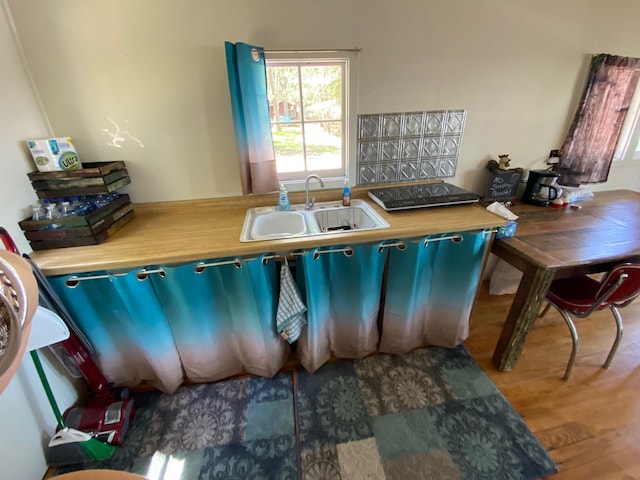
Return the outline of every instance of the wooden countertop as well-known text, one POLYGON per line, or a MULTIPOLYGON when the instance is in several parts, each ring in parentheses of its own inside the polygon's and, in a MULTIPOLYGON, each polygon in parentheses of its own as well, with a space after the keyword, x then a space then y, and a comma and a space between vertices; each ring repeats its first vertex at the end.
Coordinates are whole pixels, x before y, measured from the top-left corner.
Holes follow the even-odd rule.
MULTIPOLYGON (((351 196, 365 200, 390 224, 390 228, 287 239, 240 243, 239 239, 247 208, 277 204, 277 194, 258 196, 148 203, 134 205, 135 218, 107 241, 98 245, 35 251, 29 255, 47 276, 103 270, 111 270, 239 256, 254 255, 269 252, 283 252, 314 247, 372 242, 388 239, 409 238, 432 234, 461 232, 505 225, 505 220, 477 205, 467 205, 417 209, 388 213, 366 198, 368 187, 355 187, 351 196)), ((342 190, 312 190, 317 201, 340 200, 342 190)), ((304 192, 290 193, 291 204, 304 203, 304 192)))

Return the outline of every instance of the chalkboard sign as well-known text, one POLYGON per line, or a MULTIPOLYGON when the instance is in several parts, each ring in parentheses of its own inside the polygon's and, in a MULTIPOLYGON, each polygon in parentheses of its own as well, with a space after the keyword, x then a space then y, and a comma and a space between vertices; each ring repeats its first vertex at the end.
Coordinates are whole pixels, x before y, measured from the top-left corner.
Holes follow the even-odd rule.
POLYGON ((486 201, 505 201, 512 200, 516 197, 520 180, 522 173, 522 169, 518 168, 519 169, 499 170, 492 171, 488 189, 484 199, 486 201))

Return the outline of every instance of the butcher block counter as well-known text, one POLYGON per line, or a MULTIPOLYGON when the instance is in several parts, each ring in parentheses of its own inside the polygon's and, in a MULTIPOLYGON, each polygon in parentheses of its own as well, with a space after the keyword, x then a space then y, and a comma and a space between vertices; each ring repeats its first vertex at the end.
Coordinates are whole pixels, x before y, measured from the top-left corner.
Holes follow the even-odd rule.
MULTIPOLYGON (((452 233, 504 226, 505 221, 478 205, 469 205, 423 208, 387 213, 367 197, 367 187, 355 187, 351 197, 365 200, 390 224, 390 228, 336 233, 286 239, 246 242, 239 240, 247 208, 277 205, 277 194, 268 195, 134 204, 135 218, 106 242, 98 245, 36 251, 29 254, 46 276, 107 270, 125 269, 134 267, 185 262, 203 259, 254 255, 269 252, 282 252, 326 246, 365 243, 385 240, 418 237, 431 234, 452 233)), ((311 192, 317 202, 340 200, 342 190, 330 189, 318 189, 311 192)), ((291 204, 304 204, 304 192, 290 193, 291 204)))

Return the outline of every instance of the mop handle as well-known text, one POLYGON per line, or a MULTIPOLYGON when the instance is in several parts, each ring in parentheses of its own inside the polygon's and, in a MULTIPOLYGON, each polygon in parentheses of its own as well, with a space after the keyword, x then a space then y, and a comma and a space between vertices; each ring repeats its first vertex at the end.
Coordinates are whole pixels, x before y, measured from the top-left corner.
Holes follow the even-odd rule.
POLYGON ((39 377, 57 421, 58 422, 58 426, 62 429, 66 428, 60 411, 52 392, 48 381, 45 375, 43 368, 36 350, 32 350, 30 353, 39 377))

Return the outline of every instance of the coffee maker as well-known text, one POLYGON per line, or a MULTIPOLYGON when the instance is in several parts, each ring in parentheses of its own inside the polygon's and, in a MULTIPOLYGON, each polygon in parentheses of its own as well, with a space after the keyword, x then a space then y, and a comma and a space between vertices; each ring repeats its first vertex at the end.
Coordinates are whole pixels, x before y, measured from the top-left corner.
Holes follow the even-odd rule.
POLYGON ((522 197, 522 201, 529 204, 539 206, 549 206, 551 201, 559 197, 562 191, 556 184, 558 177, 560 177, 560 173, 546 170, 530 170, 528 180, 522 197))

